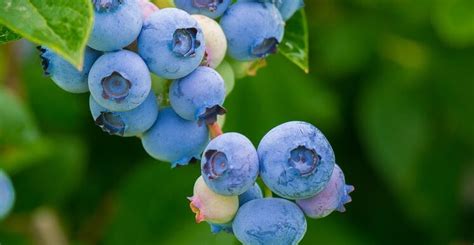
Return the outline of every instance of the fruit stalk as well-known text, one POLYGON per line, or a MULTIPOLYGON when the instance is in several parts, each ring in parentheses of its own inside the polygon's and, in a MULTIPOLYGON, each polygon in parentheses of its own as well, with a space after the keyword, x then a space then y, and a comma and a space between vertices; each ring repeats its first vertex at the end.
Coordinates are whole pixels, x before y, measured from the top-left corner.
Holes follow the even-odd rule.
POLYGON ((209 130, 211 135, 211 139, 213 139, 223 134, 223 132, 220 126, 216 121, 215 123, 214 123, 210 125, 208 125, 209 130))

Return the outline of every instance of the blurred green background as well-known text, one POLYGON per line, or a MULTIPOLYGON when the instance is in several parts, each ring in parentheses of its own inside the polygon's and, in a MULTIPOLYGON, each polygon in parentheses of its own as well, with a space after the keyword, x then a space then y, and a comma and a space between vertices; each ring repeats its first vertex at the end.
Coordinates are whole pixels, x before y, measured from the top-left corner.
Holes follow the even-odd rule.
MULTIPOLYGON (((257 76, 239 80, 226 102, 228 113, 224 131, 236 131, 247 135, 255 145, 270 128, 287 121, 300 120, 311 122, 323 131, 332 144, 339 164, 345 172, 347 182, 356 186, 346 213, 335 213, 322 220, 308 220, 308 230, 302 244, 473 244, 474 237, 474 0, 306 0, 310 35, 310 72, 308 76, 280 55, 269 58, 267 67, 259 71, 257 76)), ((195 225, 186 197, 192 195, 192 186, 199 173, 199 166, 195 165, 171 170, 168 164, 155 161, 146 154, 138 139, 108 136, 95 126, 88 110, 88 95, 74 95, 64 92, 43 75, 37 51, 22 41, 0 47, 0 164, 12 177, 17 193, 17 202, 13 213, 0 224, 0 244, 238 244, 233 237, 225 234, 212 235, 207 224, 195 225)))

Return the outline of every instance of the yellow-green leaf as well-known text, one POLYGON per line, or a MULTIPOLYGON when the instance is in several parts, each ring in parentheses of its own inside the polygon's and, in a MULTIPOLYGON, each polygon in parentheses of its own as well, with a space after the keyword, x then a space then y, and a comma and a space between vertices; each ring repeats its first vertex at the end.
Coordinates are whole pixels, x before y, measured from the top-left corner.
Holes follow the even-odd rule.
POLYGON ((60 55, 73 64, 78 68, 82 67, 83 57, 83 53, 90 33, 92 28, 93 18, 92 4, 90 0, 2 0, 0 3, 0 23, 12 31, 37 44, 44 45, 60 55))
POLYGON ((309 39, 307 21, 305 12, 303 9, 295 13, 295 14, 286 24, 285 35, 283 40, 279 47, 279 51, 287 58, 298 66, 302 69, 307 73, 309 72, 308 56, 309 50, 309 39))
POLYGON ((11 41, 17 40, 21 38, 20 36, 14 33, 10 30, 4 26, 2 25, 0 25, 0 45, 11 41))

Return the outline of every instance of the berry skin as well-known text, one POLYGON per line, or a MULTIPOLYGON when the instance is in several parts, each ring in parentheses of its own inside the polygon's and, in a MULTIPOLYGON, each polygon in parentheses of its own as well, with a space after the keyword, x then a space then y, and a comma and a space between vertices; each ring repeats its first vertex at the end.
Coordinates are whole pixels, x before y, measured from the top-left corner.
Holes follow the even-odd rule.
POLYGON ((314 126, 305 122, 288 122, 274 128, 263 137, 258 147, 258 153, 260 161, 260 171, 262 179, 271 190, 280 196, 290 199, 303 199, 311 197, 322 191, 329 180, 335 164, 335 157, 331 146, 324 135, 314 126))
POLYGON ((285 21, 289 19, 293 16, 295 12, 304 7, 304 1, 302 0, 239 0, 239 2, 258 2, 262 3, 265 2, 274 4, 278 9, 279 10, 282 17, 285 21))
POLYGON ((87 45, 97 50, 104 51, 113 51, 121 49, 131 44, 138 36, 141 30, 143 23, 141 9, 137 0, 92 0, 94 8, 94 26, 87 45))
POLYGON ((225 97, 225 84, 223 78, 214 69, 207 67, 199 67, 186 77, 173 81, 169 90, 169 97, 171 105, 178 115, 187 120, 203 122, 210 124, 214 123, 217 119, 217 115, 223 115, 226 110, 222 107, 225 97))
POLYGON ((244 244, 253 244, 292 245, 297 245, 301 240, 306 232, 307 226, 306 220, 303 213, 296 204, 287 200, 278 198, 266 198, 253 200, 247 203, 240 208, 233 222, 233 231, 238 240, 244 244))
POLYGON ((176 167, 178 165, 187 165, 192 158, 200 159, 200 155, 209 141, 209 133, 208 129, 205 125, 199 126, 196 122, 185 120, 180 117, 170 108, 166 108, 161 110, 155 123, 152 128, 143 134, 142 139, 143 146, 147 153, 158 160, 171 163, 172 167, 176 167))
POLYGON ((89 102, 91 113, 97 126, 99 126, 103 131, 108 133, 111 135, 124 136, 122 137, 140 136, 154 124, 158 115, 159 107, 156 96, 153 92, 150 92, 146 100, 136 108, 129 111, 121 112, 113 112, 99 105, 91 95, 89 102))
POLYGON ((285 21, 291 18, 295 13, 295 12, 304 7, 304 1, 302 0, 280 0, 278 5, 277 6, 282 16, 285 21))
POLYGON ((226 96, 230 94, 232 91, 235 85, 235 74, 233 69, 229 62, 228 62, 224 60, 216 69, 217 72, 221 75, 224 80, 226 91, 226 96))
POLYGON ((1 220, 6 217, 13 207, 14 202, 15 198, 15 194, 12 183, 11 182, 8 176, 0 169, 0 220, 1 220))
POLYGON ((266 57, 270 54, 276 52, 277 46, 282 40, 284 33, 284 22, 277 8, 272 4, 268 3, 246 2, 238 2, 230 7, 225 13, 221 19, 220 24, 226 36, 228 44, 228 55, 237 60, 242 61, 248 61, 266 57))
POLYGON ((148 0, 138 0, 142 13, 142 18, 144 22, 150 15, 159 10, 159 8, 154 4, 148 0))
MULTIPOLYGON (((257 199, 262 199, 263 195, 262 191, 260 187, 256 182, 251 188, 244 193, 238 196, 239 200, 239 207, 241 207, 246 203, 252 200, 257 199)), ((232 222, 225 224, 210 224, 211 228, 211 232, 216 234, 222 231, 229 233, 233 233, 232 226, 232 222)))
POLYGON ((210 222, 214 224, 225 224, 231 221, 234 217, 238 209, 238 196, 224 196, 217 194, 208 188, 202 177, 199 177, 196 181, 194 187, 194 192, 193 197, 187 198, 191 201, 190 206, 191 210, 196 214, 196 222, 199 223, 203 221, 210 222))
POLYGON ((196 20, 182 10, 171 8, 167 8, 153 13, 147 20, 138 39, 138 51, 147 64, 150 70, 158 76, 168 79, 176 79, 181 78, 189 74, 199 66, 204 56, 205 50, 205 43, 203 33, 196 20))
POLYGON ((327 216, 336 210, 340 212, 344 212, 345 210, 344 204, 351 202, 351 198, 348 194, 353 191, 354 187, 350 185, 346 185, 344 176, 343 172, 340 167, 336 164, 334 168, 333 172, 329 181, 323 190, 315 196, 307 199, 296 200, 296 202, 304 212, 308 216, 312 218, 323 218, 327 216))
POLYGON ((148 68, 142 59, 136 54, 130 51, 124 50, 116 52, 107 53, 100 57, 93 65, 89 74, 89 88, 92 96, 97 103, 111 111, 129 111, 139 106, 147 97, 151 89, 151 77, 148 68))
POLYGON ((210 18, 215 19, 221 16, 226 10, 232 2, 232 0, 174 0, 176 7, 182 9, 187 12, 191 14, 197 14, 204 15, 210 18))
POLYGON ((214 68, 218 67, 224 59, 227 49, 227 41, 224 33, 222 29, 218 23, 214 20, 206 16, 202 15, 191 15, 197 21, 199 25, 202 29, 204 35, 206 47, 204 62, 208 67, 214 68))
POLYGON ((75 67, 55 53, 48 49, 43 47, 38 47, 41 53, 42 64, 45 75, 50 76, 54 83, 64 90, 71 93, 84 93, 89 91, 88 84, 88 75, 91 68, 93 64, 100 56, 101 52, 92 49, 87 47, 85 50, 83 67, 81 72, 75 67))
POLYGON ((256 182, 253 186, 244 193, 240 195, 239 196, 239 205, 240 207, 244 205, 246 203, 252 200, 257 199, 262 199, 263 197, 263 193, 260 187, 256 182))
POLYGON ((225 133, 213 139, 206 148, 203 154, 201 162, 201 173, 207 185, 215 192, 221 195, 230 196, 237 196, 249 190, 254 184, 258 176, 259 162, 257 152, 251 142, 243 135, 236 133, 225 133))

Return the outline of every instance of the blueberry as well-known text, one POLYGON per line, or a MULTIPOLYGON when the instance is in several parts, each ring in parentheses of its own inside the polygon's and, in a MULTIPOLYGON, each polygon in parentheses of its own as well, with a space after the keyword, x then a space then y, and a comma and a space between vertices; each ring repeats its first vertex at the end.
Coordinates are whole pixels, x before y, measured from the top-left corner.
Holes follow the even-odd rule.
POLYGON ((334 153, 330 144, 324 135, 315 127, 309 123, 301 122, 288 122, 276 127, 266 134, 258 146, 258 153, 260 161, 260 171, 262 179, 265 183, 272 191, 281 196, 290 199, 302 199, 311 197, 322 191, 324 187, 328 182, 332 173, 335 163, 335 158, 334 153))
POLYGON ((178 9, 168 8, 153 13, 146 21, 138 40, 138 52, 143 57, 149 68, 152 72, 161 77, 168 79, 175 79, 183 77, 189 74, 199 66, 204 56, 205 49, 205 45, 203 33, 196 20, 184 11, 178 9))
POLYGON ((126 111, 131 110, 139 106, 147 97, 151 89, 151 77, 146 65, 142 59, 136 54, 130 51, 123 50, 118 52, 107 53, 100 57, 93 65, 89 74, 89 87, 91 94, 97 103, 111 111, 126 111))
POLYGON ((190 204, 191 209, 196 215, 196 222, 199 223, 205 221, 215 224, 225 224, 231 221, 234 217, 238 209, 238 198, 235 196, 224 196, 217 194, 207 187, 202 177, 199 177, 196 181, 194 187, 194 192, 193 197, 187 198, 191 201, 190 204))
POLYGON ((220 24, 226 36, 228 44, 228 54, 233 58, 240 61, 248 61, 266 57, 268 55, 276 52, 277 46, 282 40, 284 33, 284 22, 278 10, 274 5, 269 3, 247 2, 238 2, 230 7, 225 13, 221 19, 220 24))
POLYGON ((261 3, 266 2, 274 4, 278 9, 279 10, 282 17, 285 21, 289 19, 293 16, 295 12, 304 7, 304 1, 302 0, 238 0, 241 2, 259 2, 261 3))
POLYGON ((1 220, 6 217, 13 207, 14 202, 15 198, 15 195, 12 183, 7 175, 0 168, 0 220, 1 220))
POLYGON ((189 75, 183 78, 173 81, 169 90, 169 97, 171 105, 178 115, 187 120, 199 121, 199 123, 204 122, 211 124, 217 120, 217 115, 223 115, 226 110, 222 107, 225 97, 225 86, 223 78, 213 69, 206 67, 199 67, 189 75))
POLYGON ((322 191, 313 197, 306 199, 296 200, 296 202, 305 213, 308 216, 312 218, 322 218, 327 216, 335 210, 342 212, 346 211, 344 205, 345 204, 351 201, 351 196, 350 198, 349 193, 353 191, 355 187, 348 185, 346 185, 344 175, 340 167, 336 164, 334 168, 333 172, 329 181, 322 191))
POLYGON ((276 0, 280 3, 277 4, 277 6, 282 16, 285 21, 289 19, 293 16, 295 12, 304 7, 304 1, 302 0, 276 0))
POLYGON ((115 51, 130 45, 138 36, 141 30, 143 23, 141 9, 137 0, 92 0, 94 8, 94 26, 87 45, 99 51, 115 51))
POLYGON ((203 32, 205 40, 206 47, 205 51, 204 64, 212 68, 216 68, 223 60, 225 56, 227 49, 227 41, 224 33, 222 29, 218 23, 214 20, 210 18, 203 15, 191 15, 197 21, 203 32))
MULTIPOLYGON (((252 187, 242 194, 238 196, 239 200, 239 207, 241 207, 246 203, 250 201, 255 199, 259 199, 263 198, 263 194, 261 188, 256 182, 252 187)), ((233 233, 232 226, 232 222, 228 222, 230 223, 222 224, 214 224, 210 223, 212 233, 218 233, 222 231, 228 233, 233 233)))
POLYGON ((87 81, 89 72, 93 64, 101 54, 99 51, 94 50, 90 48, 85 48, 84 61, 83 66, 81 71, 52 51, 46 48, 42 47, 38 47, 41 53, 42 64, 43 68, 45 74, 51 77, 51 78, 59 87, 68 92, 75 93, 81 93, 88 92, 89 90, 87 81))
POLYGON ((250 201, 255 199, 259 199, 263 198, 263 193, 260 187, 256 182, 252 187, 245 192, 243 194, 239 195, 239 206, 242 206, 246 203, 250 201))
POLYGON ((182 9, 191 14, 198 14, 207 16, 213 19, 220 17, 226 10, 232 2, 232 0, 174 0, 176 7, 182 9))
POLYGON ((109 133, 111 135, 124 136, 122 137, 140 136, 152 126, 157 119, 159 107, 156 96, 153 92, 150 92, 146 100, 136 108, 129 111, 121 112, 113 112, 99 105, 91 95, 89 102, 91 112, 96 124, 105 132, 109 133))
POLYGON ((170 108, 165 108, 159 112, 158 118, 152 128, 143 134, 142 139, 142 143, 148 154, 161 161, 170 162, 174 168, 178 165, 187 165, 192 158, 200 159, 200 155, 209 141, 209 133, 208 129, 205 125, 199 126, 196 122, 185 120, 180 117, 170 108))
POLYGON ((266 198, 253 200, 247 203, 240 208, 233 222, 233 231, 238 240, 244 244, 255 245, 253 244, 292 245, 298 244, 302 240, 307 228, 306 220, 303 213, 296 204, 287 200, 278 198, 266 198))
POLYGON ((215 192, 222 195, 231 196, 239 195, 245 192, 253 186, 257 178, 258 174, 259 162, 257 153, 252 143, 243 135, 236 133, 226 133, 213 139, 205 149, 201 162, 201 173, 207 185, 215 192))

